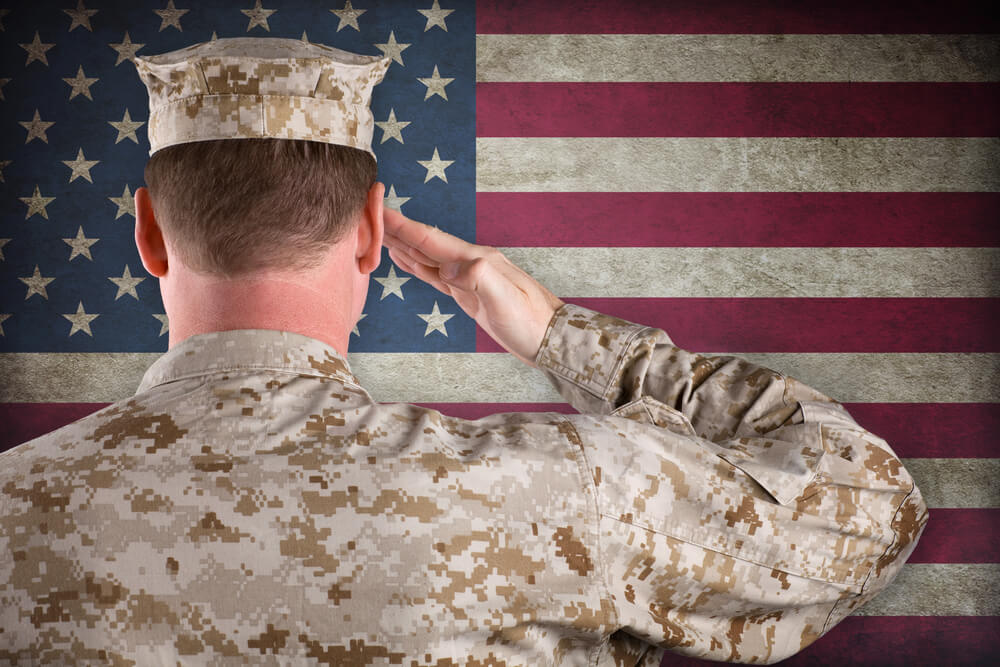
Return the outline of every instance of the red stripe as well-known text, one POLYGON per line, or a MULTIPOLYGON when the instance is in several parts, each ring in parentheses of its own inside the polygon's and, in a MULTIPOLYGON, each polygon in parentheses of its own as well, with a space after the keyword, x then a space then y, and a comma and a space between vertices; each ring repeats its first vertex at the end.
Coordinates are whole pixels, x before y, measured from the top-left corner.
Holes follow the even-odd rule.
POLYGON ((597 0, 507 0, 500 2, 479 0, 476 6, 476 33, 517 33, 540 34, 573 33, 608 34, 695 33, 725 34, 730 33, 1000 33, 1000 20, 987 9, 992 4, 975 0, 958 0, 946 3, 929 0, 890 0, 882 2, 847 1, 816 3, 797 0, 760 0, 756 2, 741 0, 706 5, 703 0, 641 1, 622 4, 597 0))
POLYGON ((722 137, 987 137, 1000 135, 1000 83, 781 83, 478 83, 476 89, 477 137, 722 137))
POLYGON ((1000 509, 992 508, 958 509, 932 508, 927 526, 908 562, 914 563, 1000 563, 1000 509))
MULTIPOLYGON (((905 458, 1000 458, 1000 448, 996 436, 1000 429, 1000 404, 988 403, 843 403, 845 407, 858 423, 888 441, 898 456, 905 458)), ((551 411, 569 414, 576 412, 567 403, 417 403, 438 410, 445 414, 467 419, 476 419, 491 414, 505 412, 542 412, 551 411)))
POLYGON ((859 424, 888 441, 898 456, 906 458, 1000 458, 1000 441, 996 438, 1000 430, 1000 404, 992 403, 844 403, 844 406, 859 424))
MULTIPOLYGON (((1000 430, 1000 404, 986 403, 844 403, 845 407, 861 425, 887 440, 899 456, 906 458, 987 458, 1000 457, 1000 446, 995 436, 1000 430)), ((103 407, 106 403, 0 403, 0 421, 5 427, 0 433, 0 451, 56 429, 103 407)), ((416 403, 459 418, 472 419, 500 412, 548 412, 574 413, 573 408, 565 403, 416 403)))
POLYGON ((4 451, 15 445, 22 443, 68 424, 104 407, 108 403, 0 403, 0 423, 4 427, 0 431, 0 451, 4 451))
MULTIPOLYGON (((708 298, 686 297, 682 298, 568 298, 563 300, 601 312, 662 329, 668 333, 675 344, 687 350, 734 353, 755 352, 981 352, 985 353, 1000 352, 1000 298, 708 298)), ((503 348, 477 325, 476 352, 502 352, 503 348)))
MULTIPOLYGON (((779 664, 783 667, 922 667, 928 666, 967 667, 984 667, 995 664, 1000 651, 1000 618, 993 616, 848 616, 825 635, 801 652, 779 664)), ((661 663, 662 667, 708 667, 719 663, 684 657, 668 652, 661 663)))
POLYGON ((932 192, 879 193, 875 192, 758 192, 710 193, 692 192, 594 193, 529 192, 511 193, 479 192, 477 197, 476 243, 495 246, 642 247, 691 247, 710 246, 743 247, 1000 247, 1000 193, 932 192))

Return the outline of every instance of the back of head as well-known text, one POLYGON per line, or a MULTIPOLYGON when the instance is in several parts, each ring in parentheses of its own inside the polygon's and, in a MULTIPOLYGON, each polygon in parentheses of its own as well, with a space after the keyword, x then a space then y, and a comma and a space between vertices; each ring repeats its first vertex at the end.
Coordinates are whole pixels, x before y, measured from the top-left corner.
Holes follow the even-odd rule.
POLYGON ((148 90, 150 157, 144 172, 154 213, 168 243, 191 270, 231 277, 264 269, 295 270, 311 266, 323 249, 342 238, 358 217, 376 177, 375 155, 370 145, 374 121, 369 107, 373 87, 382 80, 391 60, 384 56, 366 56, 302 40, 268 37, 237 37, 211 40, 161 54, 138 56, 134 59, 138 75, 148 90))
POLYGON ((324 251, 354 228, 377 174, 376 163, 370 152, 347 146, 299 139, 244 138, 189 142, 168 146, 152 154, 143 172, 157 220, 173 250, 191 270, 230 278, 263 270, 295 271, 310 268, 324 251))

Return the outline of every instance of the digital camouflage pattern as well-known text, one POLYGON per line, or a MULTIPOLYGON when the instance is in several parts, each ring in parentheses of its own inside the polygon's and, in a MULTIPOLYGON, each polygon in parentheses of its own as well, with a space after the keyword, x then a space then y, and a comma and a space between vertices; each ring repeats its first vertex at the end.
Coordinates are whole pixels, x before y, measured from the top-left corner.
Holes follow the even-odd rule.
POLYGON ((271 138, 307 140, 351 146, 375 154, 370 147, 375 123, 369 107, 373 87, 382 80, 392 59, 382 56, 366 56, 298 39, 241 37, 216 39, 158 55, 137 55, 134 59, 138 74, 148 90, 150 111, 148 125, 150 155, 169 145, 198 141, 238 138, 271 138))
POLYGON ((772 663, 804 648, 889 584, 911 552, 927 520, 926 507, 910 476, 884 440, 859 427, 840 404, 794 379, 733 356, 701 356, 674 346, 665 332, 566 303, 554 314, 536 358, 540 369, 581 414, 505 413, 467 421, 414 405, 375 403, 334 347, 298 334, 267 330, 228 331, 191 336, 150 366, 134 396, 0 455, 0 659, 14 664, 96 662, 120 665, 281 663, 347 665, 657 665, 666 649, 719 660, 772 663))

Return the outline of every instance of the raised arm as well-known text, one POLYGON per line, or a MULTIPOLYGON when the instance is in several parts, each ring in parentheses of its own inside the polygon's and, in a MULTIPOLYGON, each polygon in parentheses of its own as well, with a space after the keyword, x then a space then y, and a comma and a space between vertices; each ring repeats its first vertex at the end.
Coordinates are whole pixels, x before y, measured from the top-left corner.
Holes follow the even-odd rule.
POLYGON ((591 544, 620 631, 611 636, 608 650, 649 656, 649 646, 717 660, 771 663, 802 650, 887 586, 913 550, 927 520, 927 508, 914 482, 886 441, 858 425, 837 401, 793 378, 735 356, 704 356, 675 347, 665 332, 561 301, 492 248, 473 245, 387 210, 385 239, 395 263, 450 295, 506 349, 543 372, 580 414, 563 418, 591 476, 598 522, 591 544))

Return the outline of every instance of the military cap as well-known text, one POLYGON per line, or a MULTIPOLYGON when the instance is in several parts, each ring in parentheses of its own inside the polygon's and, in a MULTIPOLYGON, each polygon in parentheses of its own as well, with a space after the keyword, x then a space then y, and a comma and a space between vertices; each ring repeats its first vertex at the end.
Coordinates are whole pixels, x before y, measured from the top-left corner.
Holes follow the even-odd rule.
POLYGON ((374 121, 369 106, 373 87, 382 80, 391 61, 389 57, 361 55, 320 44, 290 38, 258 37, 219 38, 157 55, 134 56, 138 74, 148 90, 150 111, 148 126, 150 156, 165 146, 190 142, 234 138, 264 138, 301 139, 349 146, 373 153, 371 146, 374 121))

